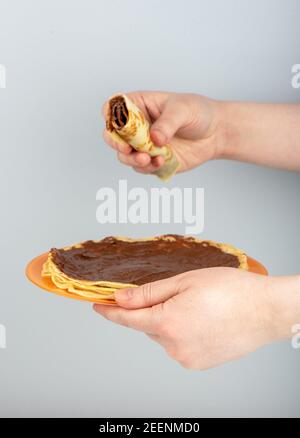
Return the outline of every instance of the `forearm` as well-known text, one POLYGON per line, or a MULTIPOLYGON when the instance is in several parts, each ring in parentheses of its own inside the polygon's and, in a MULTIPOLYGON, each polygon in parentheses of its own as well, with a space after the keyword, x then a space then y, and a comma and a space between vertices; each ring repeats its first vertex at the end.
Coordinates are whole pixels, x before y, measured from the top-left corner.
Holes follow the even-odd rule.
POLYGON ((237 160, 279 168, 300 171, 300 105, 286 104, 266 104, 235 102, 220 102, 222 116, 220 124, 221 135, 224 141, 222 158, 237 160))
POLYGON ((293 333, 292 329, 296 324, 300 324, 300 276, 288 276, 286 277, 270 277, 270 288, 268 292, 268 298, 271 310, 270 315, 270 327, 272 327, 274 338, 279 340, 292 337, 293 333))

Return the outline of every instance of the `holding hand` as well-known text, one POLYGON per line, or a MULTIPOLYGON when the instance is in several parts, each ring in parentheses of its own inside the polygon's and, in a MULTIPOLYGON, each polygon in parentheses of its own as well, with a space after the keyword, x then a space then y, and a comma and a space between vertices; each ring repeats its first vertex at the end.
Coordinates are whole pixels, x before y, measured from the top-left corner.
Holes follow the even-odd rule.
POLYGON ((188 369, 206 369, 243 356, 272 341, 290 336, 292 323, 296 323, 300 308, 299 279, 293 277, 279 278, 267 277, 232 268, 210 268, 192 271, 164 280, 154 282, 135 288, 116 291, 116 300, 120 307, 115 307, 95 304, 94 309, 103 316, 113 322, 145 332, 151 339, 161 344, 168 354, 188 369), (289 290, 284 290, 289 284, 289 290))
MULTIPOLYGON (((152 126, 150 132, 152 141, 158 146, 170 143, 180 163, 180 172, 193 168, 206 161, 220 156, 222 147, 217 134, 220 117, 219 113, 220 109, 216 101, 194 94, 184 94, 161 92, 135 92, 126 94, 141 110, 152 126)), ((105 128, 104 133, 104 139, 113 149, 117 150, 119 160, 123 163, 142 173, 152 173, 164 164, 164 159, 160 156, 152 158, 145 152, 137 152, 127 144, 119 144, 111 138, 105 128)), ((106 103, 103 109, 103 114, 106 114, 106 103)))
MULTIPOLYGON (((152 125, 150 132, 152 140, 158 147, 167 143, 171 145, 180 164, 180 171, 185 171, 193 168, 209 160, 223 158, 248 162, 291 170, 300 170, 300 105, 285 104, 264 104, 245 102, 228 102, 215 100, 195 94, 189 94, 144 91, 127 93, 128 97, 138 106, 152 125)), ((136 152, 127 144, 119 144, 110 137, 104 129, 104 139, 111 147, 117 151, 118 159, 123 163, 142 173, 152 173, 163 165, 164 161, 161 156, 152 158, 146 153, 136 152)), ((106 112, 106 103, 103 109, 103 116, 106 112)))

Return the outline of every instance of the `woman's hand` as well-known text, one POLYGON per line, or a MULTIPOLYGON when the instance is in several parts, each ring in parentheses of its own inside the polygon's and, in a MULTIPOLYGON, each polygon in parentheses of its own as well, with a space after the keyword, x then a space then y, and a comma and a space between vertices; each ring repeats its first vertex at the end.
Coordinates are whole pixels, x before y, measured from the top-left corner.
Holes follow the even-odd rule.
POLYGON ((167 279, 147 284, 138 288, 119 290, 116 294, 116 300, 120 307, 107 306, 95 304, 94 307, 97 312, 113 322, 145 332, 153 340, 161 344, 168 354, 188 369, 206 369, 240 357, 272 341, 290 336, 292 324, 300 323, 300 277, 267 277, 232 268, 211 268, 192 271, 167 279))
MULTIPOLYGON (((269 104, 217 101, 195 94, 188 94, 142 91, 127 94, 138 106, 152 124, 150 132, 153 142, 159 146, 168 143, 172 146, 181 165, 180 171, 185 171, 212 159, 222 158, 299 171, 300 167, 300 105, 269 104)), ((163 165, 163 157, 152 158, 146 153, 136 152, 127 144, 120 145, 111 139, 105 129, 104 138, 109 145, 117 151, 119 160, 123 163, 132 167, 138 172, 151 173, 163 165)))
MULTIPOLYGON (((181 165, 180 171, 184 171, 195 167, 204 162, 221 156, 223 147, 221 129, 219 129, 221 106, 217 101, 194 94, 182 94, 176 93, 143 91, 126 94, 142 111, 151 124, 150 134, 153 142, 159 146, 169 143, 172 147, 181 165)), ((137 171, 143 173, 152 173, 164 164, 164 159, 160 156, 152 158, 146 153, 134 151, 129 145, 119 144, 110 137, 105 128, 104 133, 104 139, 111 147, 117 151, 118 158, 122 163, 132 167, 137 171)), ((106 114, 106 103, 103 108, 103 114, 106 114)))

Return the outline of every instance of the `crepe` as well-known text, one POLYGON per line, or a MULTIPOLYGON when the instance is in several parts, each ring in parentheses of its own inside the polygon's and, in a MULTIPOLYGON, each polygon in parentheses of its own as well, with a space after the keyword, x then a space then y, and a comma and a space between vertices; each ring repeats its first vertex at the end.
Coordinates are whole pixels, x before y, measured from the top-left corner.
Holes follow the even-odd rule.
POLYGON ((161 147, 155 146, 150 137, 150 126, 143 113, 126 95, 118 94, 110 98, 108 104, 108 108, 106 116, 106 128, 110 136, 118 143, 124 142, 129 144, 137 151, 142 152, 146 152, 152 157, 160 155, 164 157, 165 161, 163 165, 153 173, 164 181, 168 180, 176 173, 180 166, 178 161, 170 145, 165 145, 161 147))
POLYGON ((142 239, 134 239, 123 237, 107 237, 98 241, 88 241, 60 249, 53 248, 49 253, 47 260, 43 266, 42 277, 48 277, 59 288, 84 297, 94 298, 98 303, 102 299, 108 300, 114 303, 114 292, 118 289, 138 286, 149 282, 166 278, 191 270, 219 266, 227 266, 247 270, 248 268, 247 257, 245 253, 231 245, 205 240, 199 240, 195 238, 175 235, 166 235, 157 237, 142 239))

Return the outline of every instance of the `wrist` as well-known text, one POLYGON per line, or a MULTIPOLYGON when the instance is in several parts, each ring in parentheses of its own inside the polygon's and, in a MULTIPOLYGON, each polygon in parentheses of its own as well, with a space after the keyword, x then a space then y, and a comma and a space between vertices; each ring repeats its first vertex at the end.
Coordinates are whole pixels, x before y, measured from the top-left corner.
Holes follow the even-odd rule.
POLYGON ((225 159, 235 159, 237 147, 239 140, 240 135, 239 131, 239 127, 241 124, 239 121, 239 111, 238 109, 239 103, 227 101, 217 101, 218 109, 218 113, 219 117, 218 126, 218 134, 219 154, 218 158, 225 159))
POLYGON ((292 327, 296 324, 300 324, 300 276, 288 276, 284 277, 269 277, 269 289, 267 293, 268 296, 270 321, 270 326, 274 340, 280 340, 293 337, 292 327))

